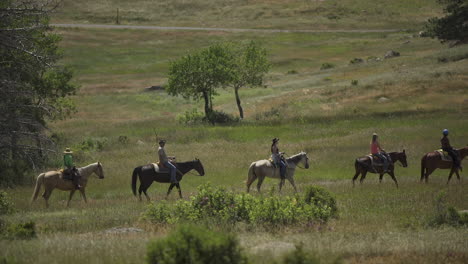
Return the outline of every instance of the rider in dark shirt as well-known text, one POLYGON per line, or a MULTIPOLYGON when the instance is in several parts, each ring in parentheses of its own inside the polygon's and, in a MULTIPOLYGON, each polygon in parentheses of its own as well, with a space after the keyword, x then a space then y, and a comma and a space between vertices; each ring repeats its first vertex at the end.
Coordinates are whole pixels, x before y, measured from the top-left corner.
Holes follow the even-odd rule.
POLYGON ((448 136, 449 132, 448 129, 444 129, 443 132, 443 136, 440 141, 441 141, 441 146, 442 150, 446 151, 452 159, 454 164, 454 167, 459 169, 462 170, 461 163, 459 159, 457 151, 451 146, 449 141, 448 136))

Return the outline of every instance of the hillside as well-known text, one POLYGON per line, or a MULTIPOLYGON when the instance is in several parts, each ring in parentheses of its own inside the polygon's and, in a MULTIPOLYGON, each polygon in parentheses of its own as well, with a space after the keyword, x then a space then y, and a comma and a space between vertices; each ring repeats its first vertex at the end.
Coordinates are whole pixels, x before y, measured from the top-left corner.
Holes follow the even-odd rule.
MULTIPOLYGON (((130 183, 133 168, 156 160, 156 138, 167 138, 167 151, 181 162, 199 157, 205 168, 206 176, 187 175, 180 184, 185 199, 198 192, 197 187, 207 182, 237 193, 244 193, 248 167, 252 161, 268 158, 272 138, 280 137, 280 149, 290 156, 304 150, 310 159, 310 169, 297 169, 295 179, 301 196, 306 187, 312 185, 322 186, 333 193, 337 199, 339 216, 326 224, 310 223, 292 226, 217 225, 209 222, 209 229, 235 233, 251 263, 273 263, 288 249, 281 246, 303 243, 305 251, 311 252, 323 263, 466 263, 468 256, 468 229, 446 225, 435 227, 427 225, 439 212, 442 205, 468 210, 468 186, 465 169, 459 182, 455 175, 447 186, 448 170, 436 170, 425 185, 420 183, 420 159, 425 153, 438 148, 442 129, 449 128, 451 143, 459 148, 468 144, 468 45, 450 48, 434 39, 420 38, 417 32, 428 17, 441 14, 435 1, 210 1, 206 0, 188 1, 66 1, 51 21, 55 23, 114 23, 115 8, 120 8, 122 24, 248 28, 329 29, 375 29, 408 28, 412 30, 395 32, 299 33, 195 31, 185 30, 151 30, 58 28, 54 31, 62 36, 63 62, 74 69, 74 82, 81 87, 74 99, 78 111, 70 118, 49 124, 50 134, 57 142, 58 152, 49 163, 49 170, 61 167, 61 148, 72 147, 78 167, 100 160, 104 166, 105 180, 92 178, 87 188, 88 205, 76 193, 70 208, 64 207, 69 194, 56 190, 52 195, 49 209, 45 209, 42 198, 29 206, 34 175, 30 185, 5 190, 11 195, 17 211, 2 218, 12 223, 35 221, 38 238, 29 240, 0 240, 0 262, 13 263, 144 263, 148 241, 164 237, 178 225, 160 225, 141 219, 141 215, 148 207, 146 202, 138 202, 131 192, 130 183), (149 87, 166 85, 169 62, 217 42, 257 40, 267 49, 272 68, 266 78, 266 86, 241 89, 240 95, 247 118, 238 123, 211 126, 206 124, 184 125, 177 121, 178 116, 194 109, 202 111, 203 103, 170 96, 163 90, 147 91, 149 87), (380 134, 380 142, 387 151, 407 151, 408 168, 396 165, 395 174, 400 186, 398 190, 387 174, 381 184, 376 174, 369 174, 363 184, 352 187, 355 158, 367 154, 373 132, 380 134), (135 227, 145 231, 114 233, 114 229, 135 227), (399 57, 383 58, 391 50, 399 52, 399 57)), ((216 109, 234 115, 238 114, 232 89, 220 90, 213 103, 216 109)), ((266 179, 262 186, 263 196, 256 193, 255 182, 250 193, 256 197, 295 195, 288 182, 282 194, 277 193, 278 180, 266 179)), ((168 186, 154 182, 148 193, 155 204, 162 203, 168 186)), ((172 207, 178 200, 174 192, 165 203, 172 207)))

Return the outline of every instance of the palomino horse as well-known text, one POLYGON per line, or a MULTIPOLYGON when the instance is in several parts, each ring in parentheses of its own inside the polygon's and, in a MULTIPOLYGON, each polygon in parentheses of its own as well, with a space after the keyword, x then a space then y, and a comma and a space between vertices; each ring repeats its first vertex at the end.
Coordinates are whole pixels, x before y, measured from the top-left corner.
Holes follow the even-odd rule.
MULTIPOLYGON (((31 204, 36 200, 42 184, 44 184, 45 190, 42 196, 45 200, 46 204, 46 207, 49 207, 48 200, 54 188, 64 191, 70 191, 69 198, 67 202, 67 208, 69 205, 72 197, 76 190, 75 186, 71 180, 64 180, 62 177, 62 172, 58 171, 50 171, 45 173, 42 173, 37 177, 35 189, 31 200, 31 204)), ((100 162, 96 162, 83 167, 77 169, 79 174, 81 177, 80 183, 81 185, 80 192, 86 204, 87 202, 85 192, 85 188, 87 184, 89 176, 94 173, 101 179, 105 178, 102 166, 100 162)))
MULTIPOLYGON (((276 178, 280 178, 280 171, 279 167, 275 168, 273 164, 268 160, 260 160, 252 163, 249 168, 248 177, 246 184, 247 186, 247 192, 249 192, 251 184, 258 178, 257 189, 260 193, 260 188, 265 178, 265 177, 276 178)), ((293 186, 295 191, 298 192, 294 182, 294 173, 298 163, 302 162, 307 170, 309 167, 309 159, 306 152, 301 152, 286 159, 287 165, 287 172, 285 177, 293 186)), ((283 184, 284 186, 285 179, 281 179, 279 186, 279 190, 281 191, 283 184)))
POLYGON ((389 164, 387 172, 383 171, 383 167, 380 163, 378 166, 372 164, 372 162, 369 156, 362 157, 355 159, 355 170, 356 172, 352 180, 354 186, 355 181, 361 173, 360 183, 363 182, 368 172, 373 173, 377 173, 380 175, 379 182, 382 182, 383 176, 386 173, 390 175, 395 183, 398 189, 398 183, 394 174, 394 162, 400 161, 403 167, 407 167, 407 159, 406 154, 404 149, 402 152, 391 152, 387 154, 391 157, 391 161, 389 164))
MULTIPOLYGON (((136 196, 137 175, 141 183, 139 189, 139 199, 141 202, 141 193, 144 193, 149 202, 150 199, 146 192, 153 182, 156 181, 162 183, 170 183, 170 176, 169 171, 157 173, 156 172, 152 164, 141 166, 135 168, 132 175, 132 190, 134 195, 136 196)), ((194 161, 183 162, 179 162, 175 164, 177 169, 176 178, 178 182, 182 180, 183 175, 194 169, 202 176, 205 174, 203 166, 199 159, 195 159, 194 161)), ((166 199, 175 185, 178 189, 179 195, 182 199, 182 192, 181 194, 180 183, 171 183, 168 189, 166 199)))
MULTIPOLYGON (((435 152, 430 152, 426 154, 422 157, 421 164, 421 176, 420 181, 422 182, 424 178, 427 184, 429 175, 437 168, 442 169, 451 169, 448 178, 447 185, 455 172, 459 181, 460 180, 460 176, 457 168, 453 168, 453 161, 448 161, 442 160, 442 158, 438 152, 434 151, 435 152)), ((461 161, 468 155, 468 147, 465 147, 457 150, 461 161)))

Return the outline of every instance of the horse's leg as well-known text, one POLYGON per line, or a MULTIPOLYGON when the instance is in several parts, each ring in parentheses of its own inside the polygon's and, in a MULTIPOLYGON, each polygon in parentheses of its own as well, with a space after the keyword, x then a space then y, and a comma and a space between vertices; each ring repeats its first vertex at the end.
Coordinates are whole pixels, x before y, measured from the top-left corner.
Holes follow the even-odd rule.
POLYGON ((459 174, 459 170, 457 169, 455 172, 457 176, 458 181, 460 182, 461 180, 461 178, 459 174))
POLYGON ((388 172, 388 173, 394 181, 396 185, 397 189, 398 187, 398 183, 396 178, 394 174, 394 171, 392 170, 388 172))
POLYGON ((175 183, 171 183, 169 187, 166 195, 166 199, 167 199, 170 193, 174 187, 175 186, 177 185, 175 183))
POLYGON ((253 174, 253 176, 248 178, 246 185, 247 185, 247 194, 250 190, 250 187, 253 182, 257 179, 257 175, 255 174, 253 174))
POLYGON ((69 199, 68 199, 67 203, 67 207, 69 207, 70 202, 75 192, 75 189, 74 189, 70 191, 69 199))
POLYGON ((297 194, 297 189, 295 185, 294 179, 291 177, 289 177, 287 178, 289 182, 290 182, 294 189, 297 194))
POLYGON ((426 168, 425 179, 425 183, 428 183, 428 179, 429 175, 437 168, 426 168))
POLYGON ((285 179, 280 179, 279 187, 279 191, 280 193, 285 182, 285 179))
POLYGON ((355 181, 361 173, 361 171, 357 169, 356 168, 356 172, 353 178, 352 177, 353 188, 355 185, 355 181))
POLYGON ((139 201, 142 201, 141 195, 143 191, 142 186, 144 184, 141 183, 138 190, 139 196, 139 201))
POLYGON ((150 198, 148 194, 147 193, 147 189, 152 185, 153 181, 152 180, 147 182, 142 182, 140 186, 140 190, 141 188, 140 195, 141 197, 141 190, 142 191, 146 197, 148 202, 149 200, 150 202, 150 198))
POLYGON ((85 194, 85 190, 83 187, 79 189, 81 195, 84 200, 85 203, 87 203, 87 199, 85 194))
POLYGON ((379 176, 379 183, 381 183, 384 175, 384 173, 380 173, 379 176))
POLYGON ((456 170, 459 170, 454 167, 452 167, 448 177, 447 184, 448 186, 450 179, 451 181, 451 178, 453 174, 456 170))
POLYGON ((367 171, 363 171, 360 179, 360 184, 362 184, 367 174, 367 171))
POLYGON ((46 207, 47 209, 49 206, 48 199, 49 199, 53 189, 50 189, 46 187, 43 195, 44 199, 45 199, 46 207))
POLYGON ((262 177, 258 177, 257 190, 260 194, 260 188, 262 184, 264 179, 265 179, 265 176, 260 176, 262 177))
POLYGON ((180 199, 184 198, 182 196, 180 185, 179 183, 176 183, 176 187, 177 187, 180 199))

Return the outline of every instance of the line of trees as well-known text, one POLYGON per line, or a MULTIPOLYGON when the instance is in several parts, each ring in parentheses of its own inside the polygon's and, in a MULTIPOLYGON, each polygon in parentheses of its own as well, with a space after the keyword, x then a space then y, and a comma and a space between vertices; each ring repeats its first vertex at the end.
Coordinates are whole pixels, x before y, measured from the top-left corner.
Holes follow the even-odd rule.
MULTIPOLYGON (((58 45, 61 37, 52 33, 49 24, 49 13, 56 7, 56 3, 48 1, 10 0, 1 0, 0 5, 0 161, 0 184, 6 181, 6 174, 21 162, 23 168, 37 166, 46 159, 48 152, 53 151, 53 143, 46 134, 47 122, 59 118, 64 118, 74 111, 74 105, 68 96, 75 94, 77 87, 71 84, 72 72, 66 67, 59 65, 58 61, 61 57, 58 45)), ((21 179, 10 179, 14 182, 21 179)))
POLYGON ((444 5, 444 13, 447 15, 441 18, 433 17, 435 18, 430 18, 426 24, 426 31, 429 36, 438 38, 442 42, 453 42, 453 44, 464 44, 468 43, 468 0, 437 0, 440 4, 444 5))
POLYGON ((171 63, 169 73, 168 84, 166 88, 169 94, 176 96, 179 95, 196 100, 204 99, 204 106, 205 116, 209 121, 213 110, 213 97, 217 94, 216 89, 229 87, 233 88, 240 118, 244 118, 244 114, 239 94, 239 88, 248 87, 263 86, 265 74, 269 71, 270 65, 267 59, 266 49, 254 41, 246 43, 236 43, 228 42, 215 44, 192 54, 187 55, 171 63))

